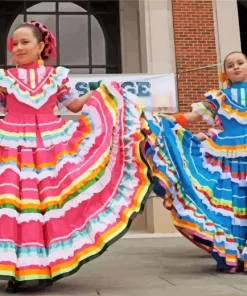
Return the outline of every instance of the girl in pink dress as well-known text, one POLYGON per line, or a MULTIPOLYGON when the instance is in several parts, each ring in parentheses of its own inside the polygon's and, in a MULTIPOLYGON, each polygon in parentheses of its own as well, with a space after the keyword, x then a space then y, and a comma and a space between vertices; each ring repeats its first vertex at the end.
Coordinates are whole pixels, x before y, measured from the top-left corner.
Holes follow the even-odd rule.
POLYGON ((51 32, 41 24, 34 21, 22 24, 8 41, 8 47, 18 67, 8 70, 0 69, 0 101, 2 110, 6 111, 6 117, 0 120, 0 278, 9 280, 7 291, 16 293, 23 290, 44 287, 57 280, 75 273, 83 264, 95 258, 104 252, 108 246, 122 236, 130 226, 132 218, 143 209, 144 202, 150 191, 150 182, 149 169, 142 155, 142 145, 145 141, 144 131, 147 122, 142 118, 142 114, 128 98, 123 98, 122 89, 115 83, 107 84, 101 83, 97 91, 91 91, 84 97, 74 98, 68 79, 69 70, 63 67, 46 67, 39 61, 48 59, 56 50, 55 40, 51 32), (82 111, 79 121, 67 121, 54 115, 54 108, 57 104, 65 106, 72 112, 82 111))

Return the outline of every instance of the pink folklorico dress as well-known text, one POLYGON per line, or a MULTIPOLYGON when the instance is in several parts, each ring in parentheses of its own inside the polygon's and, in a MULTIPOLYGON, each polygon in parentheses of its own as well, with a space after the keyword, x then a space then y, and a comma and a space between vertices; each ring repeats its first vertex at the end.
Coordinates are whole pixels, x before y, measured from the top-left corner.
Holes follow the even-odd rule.
POLYGON ((56 280, 74 273, 83 264, 103 253, 109 245, 122 236, 128 228, 134 215, 142 210, 144 201, 150 191, 150 182, 149 171, 142 154, 142 145, 145 141, 144 129, 146 124, 142 114, 128 98, 123 98, 122 90, 117 83, 102 84, 84 106, 79 121, 68 121, 53 114, 56 104, 68 105, 73 99, 72 91, 68 85, 68 70, 62 67, 54 68, 32 64, 8 70, 0 70, 0 103, 6 114, 5 118, 0 120, 0 278, 22 282, 46 280, 56 280))

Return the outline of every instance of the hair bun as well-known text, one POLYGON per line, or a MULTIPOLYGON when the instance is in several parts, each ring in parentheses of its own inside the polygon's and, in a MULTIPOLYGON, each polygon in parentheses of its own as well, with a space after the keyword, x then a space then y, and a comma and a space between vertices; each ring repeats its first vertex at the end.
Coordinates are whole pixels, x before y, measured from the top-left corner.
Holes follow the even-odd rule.
POLYGON ((42 56, 44 60, 48 59, 52 55, 55 59, 56 57, 56 40, 52 32, 48 30, 48 29, 46 26, 39 22, 33 20, 31 21, 26 22, 26 24, 29 24, 37 26, 40 30, 43 36, 43 41, 45 45, 44 49, 42 53, 42 56))

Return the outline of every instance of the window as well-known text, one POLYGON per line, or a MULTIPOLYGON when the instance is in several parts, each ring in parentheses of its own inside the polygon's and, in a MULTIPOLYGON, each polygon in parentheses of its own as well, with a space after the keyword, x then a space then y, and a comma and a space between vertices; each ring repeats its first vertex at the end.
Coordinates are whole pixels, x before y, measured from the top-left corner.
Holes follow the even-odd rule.
MULTIPOLYGON (((15 29, 20 23, 30 20, 36 20, 41 22, 49 28, 57 38, 57 57, 56 61, 51 61, 52 64, 65 66, 71 69, 71 73, 90 74, 117 73, 121 73, 120 35, 119 14, 119 4, 117 0, 104 1, 100 0, 91 0, 83 1, 66 2, 52 1, 47 2, 21 1, 13 1, 3 2, 0 12, 0 25, 1 27, 0 44, 6 44, 6 40, 7 36, 12 34, 15 29)), ((1 46, 0 53, 0 61, 1 67, 8 67, 11 58, 5 47, 1 46)))

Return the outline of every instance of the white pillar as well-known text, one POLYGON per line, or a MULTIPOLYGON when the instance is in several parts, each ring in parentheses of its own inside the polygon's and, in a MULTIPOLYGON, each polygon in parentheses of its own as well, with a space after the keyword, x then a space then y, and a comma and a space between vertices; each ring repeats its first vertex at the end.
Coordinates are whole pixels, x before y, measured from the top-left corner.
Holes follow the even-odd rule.
POLYGON ((122 73, 140 73, 140 51, 139 28, 139 21, 138 17, 139 13, 138 0, 120 0, 120 17, 121 39, 122 65, 122 73))
POLYGON ((157 73, 170 73, 175 72, 176 67, 175 64, 175 56, 174 37, 173 30, 172 7, 172 0, 139 0, 140 26, 141 52, 142 68, 142 72, 157 73))
MULTIPOLYGON (((173 32, 172 4, 172 0, 139 0, 140 37, 141 67, 142 73, 152 73, 156 74, 163 73, 173 73, 176 71, 175 58, 174 33, 173 32)), ((173 223, 170 212, 165 209, 163 205, 163 201, 161 198, 153 197, 148 200, 146 210, 146 221, 147 231, 151 233, 172 233, 176 232, 173 223)))
POLYGON ((214 8, 215 21, 216 41, 218 57, 218 62, 222 64, 226 55, 233 51, 241 51, 241 45, 239 23, 237 3, 237 0, 213 0, 214 8))

